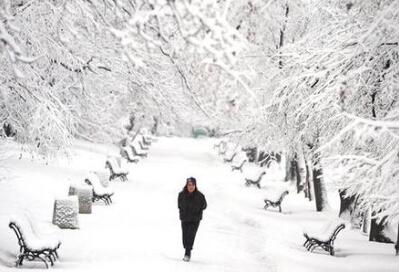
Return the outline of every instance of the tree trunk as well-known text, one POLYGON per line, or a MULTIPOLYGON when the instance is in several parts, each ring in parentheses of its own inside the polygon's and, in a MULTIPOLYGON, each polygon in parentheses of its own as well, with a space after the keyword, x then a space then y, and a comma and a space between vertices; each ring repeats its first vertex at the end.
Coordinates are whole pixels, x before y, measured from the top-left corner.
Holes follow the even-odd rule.
POLYGON ((159 122, 157 117, 153 116, 153 119, 154 123, 151 129, 151 134, 153 135, 157 135, 158 131, 158 122, 159 122))
POLYGON ((313 201, 314 197, 314 191, 312 179, 312 174, 310 170, 310 167, 308 167, 312 164, 310 163, 305 160, 306 172, 306 186, 307 196, 309 200, 309 201, 313 201))
POLYGON ((386 225, 386 222, 387 218, 385 215, 378 223, 376 218, 371 219, 370 233, 369 237, 369 241, 372 241, 384 243, 393 243, 392 241, 383 234, 384 229, 386 225))
POLYGON ((287 183, 290 179, 291 161, 291 160, 288 155, 285 155, 285 180, 287 183))
POLYGON ((363 221, 362 228, 362 232, 366 234, 369 234, 370 230, 370 226, 371 222, 370 220, 371 216, 371 212, 369 208, 365 210, 363 214, 363 221))
POLYGON ((128 123, 125 127, 128 133, 132 131, 133 131, 133 130, 135 126, 135 117, 134 113, 131 113, 129 117, 129 125, 128 123))
POLYGON ((398 223, 397 241, 395 247, 396 252, 396 256, 398 256, 399 254, 399 225, 398 223))
POLYGON ((290 165, 289 176, 289 180, 294 181, 296 180, 297 166, 297 164, 296 159, 291 159, 290 165))
POLYGON ((322 168, 320 164, 317 164, 313 169, 313 181, 316 204, 316 210, 319 211, 323 211, 327 209, 328 209, 328 203, 327 190, 324 179, 323 178, 323 173, 322 168))
POLYGON ((264 151, 259 151, 258 162, 259 162, 261 167, 266 166, 268 166, 269 163, 271 158, 270 154, 264 151))
POLYGON ((303 150, 299 150, 297 158, 297 192, 304 191, 305 193, 305 197, 308 197, 308 193, 306 189, 306 165, 304 155, 302 151, 303 150))
POLYGON ((346 190, 347 189, 341 189, 343 190, 339 190, 340 202, 340 206, 339 217, 349 220, 350 220, 352 212, 353 212, 353 205, 356 199, 356 197, 355 195, 349 196, 351 197, 345 196, 346 190))
POLYGON ((302 190, 303 192, 304 187, 303 186, 301 177, 300 172, 298 160, 297 159, 293 161, 293 167, 294 165, 293 171, 294 169, 294 180, 296 180, 296 185, 298 195, 302 190))
MULTIPOLYGON (((285 5, 285 20, 282 27, 281 27, 280 31, 279 42, 278 49, 281 49, 284 45, 284 37, 287 24, 289 13, 289 7, 287 2, 285 5)), ((280 54, 279 61, 279 68, 282 69, 283 67, 283 62, 282 57, 280 54)))
POLYGON ((246 155, 247 153, 248 161, 251 162, 256 162, 257 160, 257 148, 255 147, 249 147, 251 148, 247 148, 246 155))

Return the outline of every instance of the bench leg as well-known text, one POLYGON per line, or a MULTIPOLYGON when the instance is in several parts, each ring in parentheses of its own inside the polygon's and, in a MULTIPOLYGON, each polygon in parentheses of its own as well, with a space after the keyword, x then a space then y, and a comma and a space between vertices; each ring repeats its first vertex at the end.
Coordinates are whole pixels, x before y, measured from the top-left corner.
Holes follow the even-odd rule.
POLYGON ((16 263, 16 267, 21 266, 23 265, 23 261, 26 256, 24 252, 23 254, 20 254, 17 259, 16 263))
POLYGON ((279 211, 281 214, 282 210, 281 205, 277 206, 279 207, 279 211))
POLYGON ((310 244, 308 248, 309 251, 312 252, 313 252, 314 249, 318 247, 318 245, 314 243, 312 244, 310 244))
POLYGON ((53 257, 51 253, 48 253, 46 257, 47 257, 50 262, 50 265, 53 266, 54 264, 55 259, 53 259, 53 257))
POLYGON ((315 242, 310 241, 309 242, 306 248, 307 248, 308 251, 313 251, 316 246, 317 248, 317 244, 313 243, 315 242))
POLYGON ((37 256, 37 258, 41 260, 43 263, 44 261, 44 265, 45 263, 47 270, 49 267, 47 261, 42 257, 41 256, 37 256))
POLYGON ((58 255, 55 250, 50 253, 53 258, 54 261, 57 261, 58 257, 58 255))
POLYGON ((98 200, 102 200, 107 206, 108 204, 108 202, 106 197, 104 196, 98 196, 98 200))
POLYGON ((258 189, 262 188, 260 186, 260 182, 257 182, 256 185, 258 189))

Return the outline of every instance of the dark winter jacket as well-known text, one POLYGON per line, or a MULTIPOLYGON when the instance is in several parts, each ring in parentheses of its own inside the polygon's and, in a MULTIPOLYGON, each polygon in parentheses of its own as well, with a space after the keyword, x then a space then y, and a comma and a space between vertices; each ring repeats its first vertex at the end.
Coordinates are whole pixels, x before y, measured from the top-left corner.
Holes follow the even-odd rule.
POLYGON ((186 222, 201 221, 202 217, 203 210, 207 208, 207 203, 204 195, 200 191, 196 190, 190 194, 185 187, 178 195, 178 205, 180 216, 180 220, 186 222))

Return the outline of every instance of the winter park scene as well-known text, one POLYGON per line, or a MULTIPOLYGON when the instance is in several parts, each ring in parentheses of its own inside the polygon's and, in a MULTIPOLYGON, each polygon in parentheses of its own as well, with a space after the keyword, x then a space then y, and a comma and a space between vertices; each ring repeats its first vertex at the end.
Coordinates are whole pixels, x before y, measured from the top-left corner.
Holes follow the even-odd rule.
POLYGON ((313 272, 399 272, 399 0, 0 0, 0 272, 57 270, 62 272, 95 271, 290 272, 294 271, 313 272))

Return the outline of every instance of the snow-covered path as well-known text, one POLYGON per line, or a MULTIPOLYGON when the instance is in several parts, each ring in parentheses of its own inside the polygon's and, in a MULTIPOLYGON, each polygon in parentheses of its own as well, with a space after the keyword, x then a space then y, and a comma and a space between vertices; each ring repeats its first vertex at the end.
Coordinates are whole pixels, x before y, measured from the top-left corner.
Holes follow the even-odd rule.
MULTIPOLYGON (((116 269, 118 271, 270 271, 271 263, 261 254, 265 239, 263 232, 253 217, 247 212, 251 205, 247 202, 249 198, 242 195, 242 186, 231 186, 230 173, 212 152, 210 140, 177 139, 167 138, 153 145, 148 158, 136 165, 130 165, 129 181, 125 183, 115 182, 111 184, 115 192, 113 205, 107 206, 96 204, 91 215, 80 215, 80 230, 60 230, 63 243, 60 250, 61 260, 54 268, 64 270, 95 270, 108 271, 116 269), (190 263, 181 262, 184 252, 181 243, 181 233, 177 207, 177 195, 190 175, 197 178, 199 189, 207 196, 208 208, 204 213, 204 218, 200 225, 190 263)), ((15 237, 8 237, 15 250, 16 244, 15 237)), ((254 197, 253 206, 258 201, 254 197)), ((0 231, 7 231, 2 227, 0 231)), ((27 263, 31 267, 37 266, 27 263)), ((33 207, 40 209, 44 207, 33 207)), ((39 262, 37 267, 41 267, 39 262)))
MULTIPOLYGON (((292 191, 283 204, 283 214, 271 209, 266 212, 263 208, 263 198, 277 188, 288 184, 279 181, 278 172, 269 169, 262 183, 262 189, 244 186, 243 173, 232 173, 227 165, 223 164, 212 148, 214 141, 210 139, 161 138, 151 149, 148 158, 137 164, 129 165, 129 182, 114 181, 110 185, 115 192, 112 205, 94 204, 93 213, 88 215, 79 214, 80 230, 62 230, 55 228, 63 243, 59 251, 60 260, 53 269, 64 272, 87 271, 191 271, 218 271, 242 272, 295 271, 358 272, 362 271, 389 272, 398 271, 399 261, 393 254, 393 245, 370 242, 356 230, 345 229, 336 240, 336 256, 332 257, 324 252, 309 253, 302 246, 303 240, 302 227, 318 228, 337 215, 333 194, 329 199, 335 208, 329 212, 315 213, 314 204, 292 191), (190 175, 197 178, 199 188, 206 196, 208 203, 197 236, 190 264, 182 261, 183 252, 177 206, 177 195, 190 175)), ((95 144, 77 141, 74 146, 74 153, 69 162, 63 159, 47 164, 39 160, 30 160, 29 155, 19 160, 18 146, 12 143, 5 144, 10 155, 5 163, 8 178, 0 181, 0 272, 15 271, 14 263, 18 250, 16 237, 8 227, 9 216, 23 212, 40 221, 43 232, 50 232, 53 205, 55 197, 67 195, 69 184, 81 180, 88 170, 104 171, 104 164, 107 153, 117 154, 119 150, 115 146, 95 144)), ((43 268, 43 264, 38 262, 27 262, 22 268, 43 268)))
MULTIPOLYGON (((86 237, 77 248, 85 249, 78 264, 93 262, 94 267, 97 267, 96 260, 104 263, 100 266, 112 268, 116 266, 134 271, 186 271, 190 265, 190 271, 242 271, 243 267, 251 271, 265 271, 265 260, 260 258, 253 251, 260 251, 259 237, 251 239, 252 235, 256 233, 256 227, 240 222, 241 216, 239 207, 240 203, 227 188, 229 181, 225 177, 225 169, 220 166, 214 155, 210 154, 209 141, 198 141, 179 139, 180 146, 172 143, 174 139, 166 139, 154 145, 148 158, 139 164, 131 167, 130 181, 125 184, 116 184, 115 204, 110 207, 99 207, 90 218, 90 223, 83 222, 81 232, 75 235, 86 237), (177 194, 184 184, 188 176, 197 176, 199 188, 205 193, 209 205, 199 230, 191 264, 181 262, 183 254, 180 226, 177 210, 177 194), (93 232, 90 228, 98 228, 93 232), (102 260, 104 255, 108 258, 102 260), (81 235, 85 231, 87 235, 81 235)), ((76 251, 70 256, 64 256, 72 261, 76 256, 76 251)), ((66 252, 71 252, 76 245, 70 245, 71 249, 66 252)))

